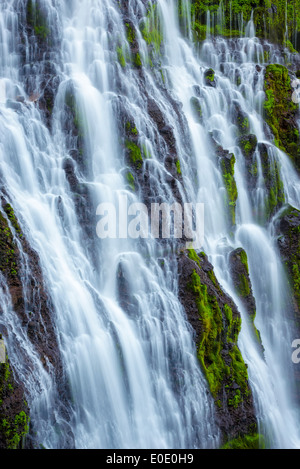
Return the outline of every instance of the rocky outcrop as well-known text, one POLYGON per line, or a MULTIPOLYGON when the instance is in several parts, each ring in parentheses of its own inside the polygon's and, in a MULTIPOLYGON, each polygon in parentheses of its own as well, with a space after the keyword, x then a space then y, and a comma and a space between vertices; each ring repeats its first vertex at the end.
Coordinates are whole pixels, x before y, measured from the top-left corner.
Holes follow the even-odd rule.
POLYGON ((23 5, 20 11, 21 16, 19 25, 21 61, 22 68, 20 72, 30 101, 35 102, 42 113, 48 128, 51 129, 52 123, 52 115, 55 98, 60 82, 60 56, 61 52, 60 43, 61 39, 58 22, 52 20, 53 9, 47 9, 46 3, 39 0, 27 0, 23 5))
POLYGON ((216 87, 216 83, 215 74, 214 70, 210 68, 210 69, 205 70, 204 75, 204 81, 206 86, 215 87, 216 87))
MULTIPOLYGON (((60 389, 60 403, 56 403, 57 406, 64 405, 67 400, 68 393, 52 315, 53 307, 45 286, 38 255, 30 246, 24 235, 16 218, 12 207, 3 194, 1 198, 0 229, 0 270, 5 279, 11 298, 13 311, 18 315, 23 330, 32 344, 44 368, 55 377, 56 382, 60 389)), ((30 410, 25 402, 26 382, 20 383, 15 371, 9 364, 9 356, 6 362, 0 366, 0 448, 18 448, 28 430, 30 410)), ((1 332, 4 339, 8 338, 9 330, 2 327, 1 332)))
POLYGON ((286 205, 283 209, 275 221, 275 228, 277 236, 277 242, 282 260, 285 266, 293 298, 293 315, 292 319, 295 325, 296 331, 297 329, 300 335, 300 211, 289 205, 286 205))
POLYGON ((241 326, 241 319, 240 314, 232 300, 221 288, 214 274, 212 266, 203 252, 198 255, 194 250, 182 251, 178 258, 179 284, 179 296, 186 312, 187 317, 195 332, 195 342, 197 346, 197 355, 208 384, 211 393, 215 401, 217 420, 222 432, 224 442, 257 432, 255 414, 252 395, 248 381, 247 365, 245 364, 237 344, 239 334, 241 326))
POLYGON ((284 189, 280 174, 280 164, 278 160, 274 156, 272 147, 270 145, 263 143, 259 143, 258 145, 261 161, 262 172, 264 180, 264 184, 266 192, 265 209, 265 219, 268 220, 282 207, 285 201, 284 189))
POLYGON ((256 156, 257 144, 257 138, 253 133, 248 135, 243 135, 237 138, 236 142, 240 149, 244 157, 246 173, 246 178, 248 187, 250 194, 256 187, 258 180, 258 165, 256 156))
POLYGON ((299 172, 300 166, 300 141, 297 121, 299 110, 298 104, 294 103, 292 97, 294 91, 291 85, 291 78, 288 69, 284 66, 277 64, 267 65, 265 76, 265 86, 266 100, 264 106, 266 117, 266 121, 270 127, 274 137, 274 142, 278 147, 289 155, 294 163, 295 167, 299 172))
MULTIPOLYGON (((300 211, 289 205, 286 205, 279 214, 275 222, 275 230, 277 237, 277 242, 278 246, 284 266, 285 266, 291 293, 291 300, 289 320, 290 320, 294 334, 294 338, 300 338, 300 211)), ((293 371, 294 371, 296 387, 295 390, 295 399, 299 404, 300 400, 300 374, 299 365, 294 364, 293 371)))
MULTIPOLYGON (((27 403, 25 399, 25 390, 23 385, 17 380, 9 363, 8 357, 6 357, 5 362, 0 364, 0 449, 19 449, 24 447, 26 434, 28 433, 29 427, 29 411, 27 403)), ((0 333, 0 339, 2 337, 0 333)))
POLYGON ((261 351, 263 352, 263 348, 259 331, 257 330, 254 322, 256 315, 256 302, 253 294, 251 280, 249 274, 248 259, 245 250, 241 248, 237 248, 229 254, 229 264, 232 280, 236 290, 236 292, 240 299, 247 314, 247 317, 253 337, 259 345, 261 351))
POLYGON ((228 222, 230 227, 234 227, 236 223, 236 203, 238 195, 236 183, 234 176, 235 168, 235 156, 216 142, 212 135, 210 135, 211 139, 212 146, 214 150, 217 157, 219 166, 222 174, 225 187, 226 191, 226 201, 228 218, 228 222))

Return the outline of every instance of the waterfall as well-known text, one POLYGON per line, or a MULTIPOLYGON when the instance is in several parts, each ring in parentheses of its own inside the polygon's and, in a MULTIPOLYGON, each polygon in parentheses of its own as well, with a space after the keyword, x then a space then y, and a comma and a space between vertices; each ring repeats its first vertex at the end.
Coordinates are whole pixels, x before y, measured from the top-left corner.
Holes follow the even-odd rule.
MULTIPOLYGON (((0 7, 0 176, 2 191, 11 203, 26 239, 38 256, 43 279, 50 299, 55 333, 69 396, 60 402, 59 382, 51 367, 43 367, 37 352, 23 330, 21 322, 13 311, 12 300, 4 276, 0 276, 0 324, 9 329, 7 343, 10 359, 19 376, 26 382, 26 397, 37 442, 45 448, 219 448, 221 439, 213 399, 197 359, 192 329, 179 298, 175 243, 171 240, 161 243, 152 237, 136 240, 123 235, 100 240, 96 232, 99 204, 110 204, 117 208, 118 228, 122 230, 126 205, 143 203, 143 189, 131 172, 127 153, 137 147, 121 141, 120 128, 132 134, 142 150, 152 200, 172 203, 176 200, 168 182, 170 177, 164 165, 166 146, 149 115, 149 103, 155 103, 163 120, 172 130, 183 183, 175 186, 182 201, 205 204, 205 239, 203 248, 214 267, 218 281, 238 306, 243 320, 239 346, 248 368, 259 428, 271 448, 299 448, 298 410, 292 400, 291 343, 293 338, 285 311, 289 308, 288 285, 272 231, 272 220, 263 226, 260 217, 266 196, 263 180, 257 191, 255 208, 247 186, 243 155, 236 143, 233 103, 237 103, 247 117, 251 131, 260 142, 270 146, 270 159, 279 164, 286 202, 300 209, 299 178, 286 154, 276 148, 265 131, 262 114, 264 51, 256 37, 253 16, 241 37, 234 39, 211 38, 209 28, 199 51, 193 46, 189 1, 182 1, 182 18, 178 17, 177 1, 161 0, 150 2, 150 15, 142 0, 127 1, 125 20, 117 2, 110 0, 40 0, 49 26, 33 31, 23 31, 18 21, 26 16, 26 9, 19 0, 3 0, 0 7), (257 306, 256 325, 260 332, 265 352, 263 357, 248 329, 244 308, 236 293, 227 265, 229 252, 238 247, 244 248, 248 255, 249 271, 257 306), (235 174, 238 193, 235 230, 228 224, 222 175, 212 148, 211 137, 236 157, 235 174), (43 108, 35 92, 51 74, 55 75, 55 99, 50 113, 46 95, 43 108), (202 119, 197 122, 190 103, 197 90, 201 97, 202 119), (48 43, 38 65, 31 65, 40 48, 39 40, 48 43), (206 86, 205 71, 211 67, 215 70, 214 86, 206 86), (152 53, 146 45, 151 33, 152 53)), ((23 245, 18 244, 24 265, 21 284, 26 295, 31 272, 23 245)), ((215 18, 207 13, 207 25, 225 29, 224 5, 222 1, 215 18)), ((281 60, 270 46, 272 59, 281 60)), ((135 163, 142 157, 137 152, 135 163)))

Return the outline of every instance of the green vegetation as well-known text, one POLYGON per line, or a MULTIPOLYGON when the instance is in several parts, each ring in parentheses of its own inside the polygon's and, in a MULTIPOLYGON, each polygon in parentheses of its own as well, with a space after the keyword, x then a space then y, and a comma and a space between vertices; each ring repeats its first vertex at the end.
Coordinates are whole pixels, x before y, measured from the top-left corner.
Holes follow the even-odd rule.
POLYGON ((125 69, 126 63, 126 62, 123 49, 122 47, 117 47, 117 51, 118 61, 123 69, 124 67, 125 69))
POLYGON ((34 1, 32 0, 28 0, 26 14, 27 18, 27 24, 33 28, 35 34, 40 42, 45 42, 50 34, 50 30, 48 25, 47 18, 41 7, 39 0, 34 1))
POLYGON ((273 64, 266 67, 265 78, 265 89, 266 99, 264 105, 266 120, 274 136, 274 142, 278 148, 290 155, 290 156, 295 163, 299 168, 300 146, 299 132, 298 130, 295 117, 298 111, 298 105, 293 102, 292 97, 293 90, 291 84, 291 79, 287 68, 282 65, 273 64))
POLYGON ((196 97, 193 97, 190 99, 190 103, 195 120, 199 123, 202 123, 203 118, 202 120, 203 115, 202 110, 200 99, 196 97))
MULTIPOLYGON (((279 246, 286 268, 288 278, 293 295, 299 311, 300 309, 300 211, 289 205, 281 214, 279 218, 279 246)), ((298 317, 297 321, 300 323, 298 317)))
POLYGON ((161 46, 163 41, 163 35, 160 17, 157 5, 154 4, 149 8, 147 16, 143 22, 141 27, 141 31, 143 38, 147 44, 155 53, 160 54, 161 50, 161 46))
MULTIPOLYGON (((18 273, 18 266, 16 254, 18 251, 17 247, 15 243, 13 234, 9 227, 8 223, 5 217, 0 213, 0 270, 8 277, 15 277, 18 273)), ((18 224, 11 206, 7 204, 6 207, 12 221, 13 226, 16 225, 16 232, 21 238, 21 231, 18 224)))
POLYGON ((234 173, 235 157, 232 153, 229 158, 225 157, 220 159, 221 169, 225 185, 227 196, 227 202, 229 210, 230 222, 234 227, 235 223, 235 213, 237 197, 238 196, 236 183, 234 177, 234 173))
POLYGON ((285 202, 285 197, 283 183, 281 179, 280 172, 280 164, 278 160, 271 154, 268 147, 264 145, 260 145, 260 149, 261 163, 263 176, 266 189, 265 208, 265 212, 264 217, 262 221, 269 220, 276 212, 285 202))
POLYGON ((249 135, 243 135, 238 139, 238 143, 241 149, 243 154, 247 159, 253 156, 254 153, 257 146, 257 138, 255 135, 251 134, 249 135))
POLYGON ((140 169, 142 165, 143 161, 142 154, 140 147, 135 143, 129 140, 126 140, 125 144, 127 151, 129 159, 130 164, 136 168, 136 169, 140 169))
MULTIPOLYGON (((273 42, 283 44, 292 52, 299 48, 300 44, 295 44, 296 33, 300 31, 300 0, 294 0, 290 3, 283 0, 223 0, 222 4, 223 8, 220 7, 220 1, 216 0, 192 0, 191 5, 191 10, 192 24, 195 40, 205 40, 207 33, 214 35, 221 35, 225 37, 233 37, 240 36, 242 20, 243 19, 242 33, 253 12, 253 19, 256 29, 256 33, 258 37, 269 39, 273 42), (209 11, 210 15, 215 17, 214 22, 210 23, 215 25, 207 31, 207 12, 209 11), (288 37, 286 37, 286 26, 288 31, 288 37)), ((187 13, 182 7, 179 1, 179 14, 180 22, 183 23, 183 18, 187 13)))
MULTIPOLYGON (((217 406, 222 406, 220 399, 224 386, 227 394, 227 406, 236 408, 251 394, 248 385, 248 374, 247 369, 237 345, 238 336, 241 328, 241 319, 239 315, 234 314, 232 308, 226 303, 221 305, 214 294, 209 293, 207 285, 202 283, 199 273, 194 269, 187 287, 193 294, 199 315, 199 320, 201 324, 201 333, 198 345, 198 358, 207 380, 211 393, 215 400, 217 406), (224 349, 228 350, 227 359, 223 354, 224 349)), ((198 256, 194 250, 188 250, 188 257, 196 263, 201 269, 201 254, 198 256)), ((218 283, 213 275, 214 285, 218 283)))
POLYGON ((18 449, 23 438, 28 432, 29 428, 28 423, 29 425, 29 420, 25 412, 21 411, 20 413, 16 415, 14 421, 10 422, 4 417, 0 422, 0 432, 5 436, 6 442, 6 449, 18 449))
POLYGON ((176 163, 175 163, 177 171, 177 174, 179 175, 183 174, 181 172, 181 168, 180 161, 178 160, 176 160, 176 163))
POLYGON ((135 191, 135 182, 134 177, 131 172, 127 172, 126 175, 126 179, 131 190, 134 191, 135 191))
POLYGON ((251 434, 250 434, 239 437, 228 442, 221 447, 221 449, 227 449, 236 450, 241 449, 245 450, 256 449, 265 449, 265 445, 264 438, 261 434, 255 433, 251 434))
MULTIPOLYGON (((7 449, 16 449, 22 447, 23 440, 29 429, 29 418, 23 409, 14 414, 7 404, 14 392, 15 384, 12 372, 7 357, 6 359, 6 363, 0 364, 0 447, 7 449)), ((24 408, 25 410, 25 401, 23 401, 18 403, 19 409, 24 408)))

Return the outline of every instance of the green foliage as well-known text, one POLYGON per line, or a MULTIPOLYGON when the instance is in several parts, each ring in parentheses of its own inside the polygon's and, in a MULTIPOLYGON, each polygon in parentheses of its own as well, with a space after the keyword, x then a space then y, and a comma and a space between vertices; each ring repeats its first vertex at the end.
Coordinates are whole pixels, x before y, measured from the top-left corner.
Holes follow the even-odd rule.
POLYGON ((127 39, 130 44, 132 44, 136 39, 136 35, 134 29, 129 23, 125 23, 126 30, 127 34, 127 39))
POLYGON ((299 132, 295 121, 295 117, 298 111, 298 105, 292 101, 292 96, 293 90, 291 86, 291 79, 287 68, 282 65, 276 64, 267 65, 265 76, 265 90, 266 98, 264 106, 266 120, 274 136, 274 142, 280 149, 289 154, 292 159, 298 164, 298 160, 300 155, 300 147, 299 132))
POLYGON ((265 444, 264 439, 262 435, 257 433, 252 433, 254 434, 250 434, 242 436, 241 436, 228 442, 221 447, 221 449, 229 449, 233 450, 240 449, 238 450, 244 449, 242 450, 259 449, 263 449, 265 448, 265 444))
POLYGON ((180 162, 181 161, 177 160, 176 161, 175 165, 176 163, 177 174, 179 175, 183 174, 181 172, 181 167, 180 162))
POLYGON ((126 140, 125 145, 127 149, 130 163, 137 169, 141 168, 143 161, 141 150, 139 146, 135 143, 129 140, 126 140))
POLYGON ((154 51, 158 54, 160 54, 162 42, 163 42, 163 34, 161 22, 159 12, 157 5, 151 5, 148 11, 147 16, 143 22, 141 28, 141 32, 144 39, 148 46, 151 46, 154 51))
POLYGON ((234 176, 234 172, 235 158, 233 154, 231 154, 230 158, 221 158, 221 168, 226 190, 227 196, 227 202, 229 210, 230 218, 230 222, 234 227, 235 223, 235 212, 237 197, 238 195, 237 188, 234 176))
POLYGON ((198 264, 199 268, 201 268, 201 266, 199 258, 195 250, 193 249, 189 249, 188 252, 188 257, 192 260, 198 264))
POLYGON ((134 177, 131 172, 127 172, 126 175, 126 179, 132 191, 135 191, 135 182, 134 177))
POLYGON ((6 449, 16 449, 20 447, 24 436, 28 433, 29 427, 29 419, 24 410, 22 410, 14 415, 13 414, 7 405, 4 405, 5 400, 14 392, 14 381, 11 369, 7 359, 5 363, 0 365, 0 439, 5 446, 6 449))
POLYGON ((38 0, 35 2, 32 0, 28 0, 27 5, 27 12, 26 10, 27 18, 27 22, 33 29, 35 34, 40 42, 45 42, 50 35, 50 31, 45 13, 43 11, 38 0))
POLYGON ((118 45, 117 49, 117 53, 118 61, 123 69, 124 67, 125 69, 126 63, 126 62, 124 54, 122 47, 119 47, 118 45))
MULTIPOLYGON (((201 283, 201 278, 194 268, 191 276, 191 280, 187 287, 194 295, 199 315, 199 320, 201 323, 201 334, 198 345, 198 357, 208 383, 211 392, 216 401, 219 401, 221 389, 226 384, 228 391, 228 406, 238 407, 249 394, 247 369, 237 345, 238 336, 241 328, 241 320, 240 316, 234 316, 232 309, 228 304, 224 304, 222 310, 216 298, 217 297, 208 293, 207 285, 201 283), (222 352, 226 348, 228 351, 229 360, 225 360, 222 352), (238 388, 232 396, 232 384, 237 383, 238 388)), ((189 258, 201 266, 200 259, 192 248, 188 253, 189 258)))
MULTIPOLYGON (((227 37, 241 36, 240 28, 243 20, 242 35, 247 22, 250 20, 252 11, 257 36, 262 38, 269 39, 273 42, 283 44, 292 52, 299 48, 300 44, 295 44, 295 38, 300 29, 300 0, 294 0, 290 2, 285 0, 223 0, 221 9, 219 0, 191 0, 191 15, 193 20, 192 25, 195 39, 200 41, 205 39, 207 32, 212 35, 221 35, 227 37), (207 31, 207 12, 215 16, 213 26, 207 31), (286 36, 286 28, 288 32, 288 36, 286 36)), ((179 19, 182 15, 182 10, 179 6, 179 19)))
MULTIPOLYGON (((15 243, 14 237, 12 232, 5 217, 0 213, 0 270, 9 278, 16 276, 18 274, 17 247, 15 243)), ((14 214, 12 207, 7 203, 4 207, 5 212, 7 213, 10 220, 16 232, 16 235, 21 238, 22 236, 21 230, 17 221, 14 214)))
POLYGON ((4 435, 6 442, 6 449, 17 449, 21 442, 23 437, 28 433, 29 427, 29 419, 24 411, 22 411, 16 415, 13 422, 11 422, 4 418, 0 421, 0 432, 4 435))

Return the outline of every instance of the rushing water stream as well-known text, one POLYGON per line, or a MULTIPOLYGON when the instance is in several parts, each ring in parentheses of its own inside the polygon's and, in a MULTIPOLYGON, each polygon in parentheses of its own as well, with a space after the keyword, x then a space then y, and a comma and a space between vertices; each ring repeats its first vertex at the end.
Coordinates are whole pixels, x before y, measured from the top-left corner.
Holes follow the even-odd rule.
MULTIPOLYGON (((48 12, 49 25, 57 32, 61 46, 53 48, 51 59, 55 63, 60 82, 52 114, 52 130, 48 130, 33 99, 28 99, 20 69, 18 15, 24 9, 18 0, 3 0, 0 6, 0 141, 1 183, 6 189, 26 237, 39 255, 44 278, 53 304, 57 336, 70 388, 71 399, 67 418, 55 404, 59 394, 54 378, 45 371, 12 312, 5 282, 1 279, 2 324, 10 325, 19 346, 11 340, 11 359, 20 376, 26 377, 29 405, 39 443, 49 448, 74 446, 78 448, 218 448, 219 431, 215 423, 214 404, 197 361, 191 331, 179 300, 175 259, 172 255, 172 243, 164 245, 170 255, 164 258, 164 252, 156 240, 112 239, 101 240, 96 237, 96 206, 101 203, 113 203, 116 207, 125 195, 131 203, 139 202, 139 194, 129 190, 124 177, 124 152, 118 140, 119 102, 133 116, 141 142, 151 155, 146 167, 152 175, 153 190, 166 202, 174 201, 161 160, 165 148, 157 138, 153 122, 148 115, 144 89, 159 105, 165 120, 174 130, 185 190, 179 189, 186 201, 205 203, 205 250, 214 266, 217 278, 239 307, 242 317, 245 313, 234 290, 226 265, 229 251, 242 246, 248 254, 251 281, 257 305, 257 324, 266 353, 263 359, 243 321, 239 345, 248 367, 259 424, 271 447, 294 448, 300 446, 299 415, 290 396, 293 380, 290 374, 290 346, 292 338, 285 315, 288 303, 286 281, 272 235, 272 227, 263 227, 258 223, 245 180, 242 153, 236 145, 230 103, 236 100, 249 117, 251 129, 260 142, 268 142, 261 115, 263 99, 263 49, 256 39, 252 21, 246 29, 246 36, 235 42, 235 61, 230 43, 220 39, 213 41, 208 37, 199 53, 189 41, 191 20, 187 14, 184 39, 180 33, 174 0, 158 0, 164 45, 164 51, 160 66, 162 74, 155 75, 149 66, 143 68, 143 79, 128 66, 121 66, 117 51, 122 43, 126 52, 127 36, 120 10, 114 0, 43 0, 48 12), (94 237, 88 244, 84 224, 79 222, 75 204, 64 169, 74 145, 63 107, 71 88, 84 126, 84 152, 88 157, 84 168, 74 165, 79 184, 88 192, 94 212, 94 237), (222 147, 236 154, 235 172, 238 190, 237 227, 233 235, 227 225, 222 179, 208 135, 211 131, 222 147), (195 121, 190 103, 196 86, 201 88, 203 124, 195 121), (130 305, 120 302, 120 277, 125 273, 130 305), (204 70, 211 66, 216 72, 216 87, 205 87, 204 70), (181 107, 184 123, 178 121, 165 89, 181 107), (20 346, 31 365, 31 373, 18 359, 20 346), (240 86, 231 84, 237 68, 241 71, 240 86), (197 170, 197 184, 189 160, 197 170), (73 435, 70 440, 65 437, 67 427, 73 435), (25 103, 15 101, 16 96, 24 96, 25 103)), ((300 208, 300 180, 285 155, 272 146, 275 159, 280 162, 286 198, 295 208, 300 208)), ((138 27, 139 18, 146 15, 143 1, 128 1, 129 20, 138 27)), ((141 34, 138 38, 142 63, 149 63, 147 48, 141 34)), ((29 40, 24 47, 29 58, 32 45, 29 40)), ((39 81, 39 68, 31 80, 39 81)))

